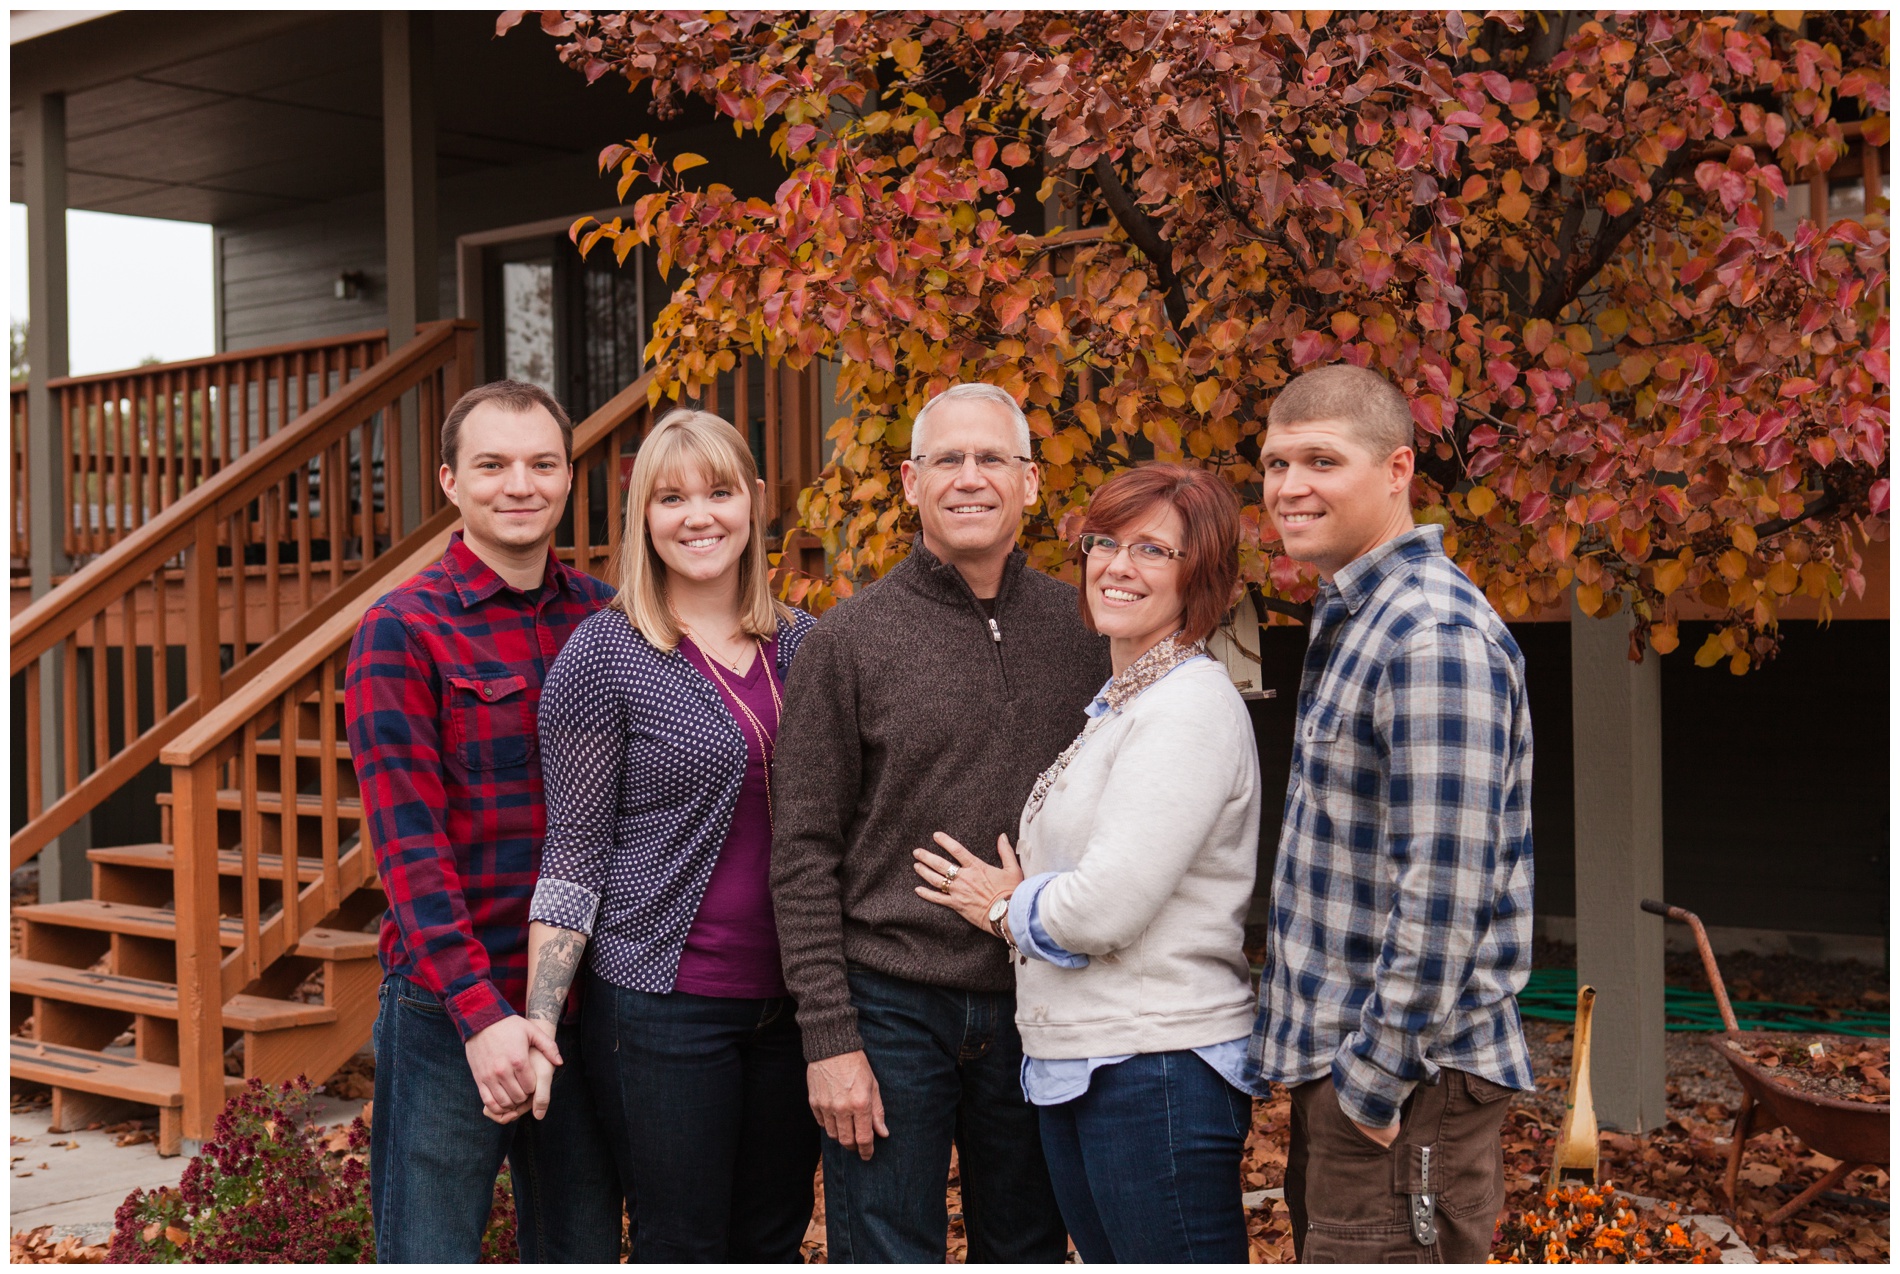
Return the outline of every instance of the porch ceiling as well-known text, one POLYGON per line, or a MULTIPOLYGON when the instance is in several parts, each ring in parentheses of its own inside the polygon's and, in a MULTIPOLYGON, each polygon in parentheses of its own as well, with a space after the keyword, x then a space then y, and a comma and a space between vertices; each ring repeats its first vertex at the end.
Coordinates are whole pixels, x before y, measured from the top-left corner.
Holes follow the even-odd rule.
MULTIPOLYGON (((120 11, 12 43, 10 198, 23 202, 22 102, 33 91, 67 92, 69 206, 76 208, 216 224, 381 189, 382 180, 380 17, 374 13, 236 13, 120 11)), ((596 150, 601 135, 642 126, 629 95, 611 83, 589 87, 555 60, 549 39, 525 29, 495 40, 492 12, 436 12, 434 17, 438 176, 444 180, 481 167, 509 167, 596 150)))

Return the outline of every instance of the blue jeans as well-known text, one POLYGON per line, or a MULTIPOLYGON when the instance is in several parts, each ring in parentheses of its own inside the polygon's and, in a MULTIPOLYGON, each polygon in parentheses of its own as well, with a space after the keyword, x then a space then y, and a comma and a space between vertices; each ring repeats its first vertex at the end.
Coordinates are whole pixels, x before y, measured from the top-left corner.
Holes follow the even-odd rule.
POLYGON ((1088 1092, 1070 1102, 1040 1108, 1042 1139, 1057 1197, 1077 1251, 1085 1263, 1246 1263, 1248 1245, 1240 1185, 1241 1159, 1251 1120, 1251 1099, 1233 1087, 1191 1050, 1140 1055, 1094 1071, 1088 1092))
POLYGON ((373 1028, 376 1068, 370 1151, 371 1195, 378 1263, 476 1263, 503 1158, 511 1165, 521 1261, 543 1263, 618 1262, 620 1249, 621 1191, 583 1073, 579 1028, 564 1025, 556 1034, 565 1064, 556 1072, 548 1113, 540 1122, 529 1115, 505 1126, 487 1119, 459 1034, 433 994, 406 978, 391 974, 380 985, 380 1012, 373 1028))
POLYGON ((722 998, 685 993, 655 994, 616 987, 589 972, 583 1026, 590 1086, 630 1200, 638 1199, 633 1262, 796 1262, 812 1213, 820 1130, 809 1108, 801 1040, 791 999, 722 998))
POLYGON ((1020 1086, 1021 1044, 1014 1022, 1014 995, 935 987, 851 966, 847 975, 867 1058, 878 1084, 890 1136, 878 1139, 869 1162, 827 1138, 824 1143, 828 1259, 833 1262, 943 1263, 948 1223, 945 1195, 953 1143, 958 1157, 969 1262, 1062 1262, 1066 1253, 1065 1232, 1044 1162, 1034 1109, 1024 1100, 1020 1086))

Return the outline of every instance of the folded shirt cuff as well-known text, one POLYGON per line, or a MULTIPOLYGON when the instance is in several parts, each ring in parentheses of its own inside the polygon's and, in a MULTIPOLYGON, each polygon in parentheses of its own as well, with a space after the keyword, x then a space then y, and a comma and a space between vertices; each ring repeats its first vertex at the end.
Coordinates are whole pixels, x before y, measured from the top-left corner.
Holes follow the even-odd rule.
POLYGON ((543 876, 536 885, 531 901, 529 919, 591 936, 598 913, 600 899, 598 894, 574 883, 543 876))
POLYGON ((1039 909, 1041 892, 1061 873, 1047 872, 1032 876, 1023 881, 1011 896, 1006 920, 1019 951, 1024 955, 1065 968, 1080 968, 1088 965, 1089 957, 1067 951, 1050 937, 1040 920, 1039 909))
POLYGON ((1387 1128, 1399 1119, 1401 1106, 1416 1086, 1416 1081, 1401 1080, 1343 1047, 1333 1060, 1332 1080, 1342 1110, 1354 1121, 1370 1128, 1387 1128))
POLYGON ((443 1000, 444 1007, 464 1043, 486 1028, 516 1013, 493 981, 483 980, 468 987, 453 997, 443 1000))

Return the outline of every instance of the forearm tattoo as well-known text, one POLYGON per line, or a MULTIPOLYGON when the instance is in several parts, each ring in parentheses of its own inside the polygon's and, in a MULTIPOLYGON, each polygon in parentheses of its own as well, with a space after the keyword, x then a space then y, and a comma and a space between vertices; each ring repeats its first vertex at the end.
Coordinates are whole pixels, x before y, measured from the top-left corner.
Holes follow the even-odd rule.
POLYGON ((527 1000, 527 1016, 553 1028, 559 1025, 570 986, 581 962, 588 940, 586 935, 570 930, 557 930, 535 953, 535 968, 527 1000))

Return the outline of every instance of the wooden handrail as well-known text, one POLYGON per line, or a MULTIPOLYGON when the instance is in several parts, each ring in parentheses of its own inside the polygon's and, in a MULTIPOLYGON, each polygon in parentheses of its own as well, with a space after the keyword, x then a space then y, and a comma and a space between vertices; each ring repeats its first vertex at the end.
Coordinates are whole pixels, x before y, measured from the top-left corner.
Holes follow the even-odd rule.
POLYGON ((472 331, 475 325, 464 320, 445 320, 423 326, 417 339, 323 400, 239 460, 193 490, 129 536, 111 553, 93 561, 13 617, 10 626, 11 670, 16 673, 116 597, 130 580, 141 579, 190 544, 193 523, 208 511, 223 517, 316 455, 331 438, 321 433, 357 410, 377 411, 410 387, 389 388, 452 343, 457 330, 472 331))
POLYGON ((47 383, 50 390, 105 383, 139 377, 228 366, 244 362, 312 352, 343 346, 380 342, 386 338, 386 329, 376 328, 344 334, 228 351, 198 358, 52 379, 47 383))
MULTIPOLYGON (((146 515, 247 450, 252 432, 264 437, 287 421, 293 403, 299 411, 310 406, 310 379, 314 377, 325 394, 332 374, 343 380, 383 358, 387 345, 385 329, 370 330, 229 351, 198 358, 53 379, 48 382, 52 418, 38 425, 52 455, 64 458, 58 486, 68 513, 61 533, 65 552, 83 559, 113 546, 146 515)), ((30 545, 24 480, 27 473, 26 384, 11 386, 11 466, 15 490, 9 540, 13 559, 24 560, 30 545)))
POLYGON ((11 672, 24 675, 28 724, 27 823, 11 837, 10 858, 16 868, 160 755, 166 745, 340 610, 357 604, 377 573, 372 564, 392 553, 403 559, 449 522, 433 480, 436 422, 474 375, 474 324, 449 319, 420 328, 416 339, 344 384, 204 481, 13 619, 11 672), (42 670, 51 652, 63 732, 57 800, 42 799, 49 752, 38 720, 42 670), (401 532, 404 485, 421 493, 421 525, 406 536, 401 532), (90 647, 90 713, 82 712, 79 665, 82 635, 90 647), (182 643, 187 657, 182 697, 163 653, 182 643), (415 411, 427 426, 405 456, 401 415, 415 411))
MULTIPOLYGON (((194 487, 309 410, 316 401, 386 357, 388 341, 380 330, 229 352, 200 359, 59 379, 49 385, 51 419, 38 424, 39 434, 52 445, 46 462, 58 464, 61 547, 77 562, 109 550, 194 487)), ((299 503, 293 516, 299 544, 311 531, 299 503)))
POLYGON ((441 558, 454 531, 460 528, 460 518, 453 506, 440 510, 419 533, 420 546, 399 558, 389 553, 390 563, 374 575, 365 574, 366 586, 344 604, 334 607, 305 638, 270 662, 269 669, 224 699, 214 711, 180 733, 158 753, 161 764, 173 767, 189 767, 204 759, 241 728, 246 721, 273 705, 286 689, 320 665, 325 658, 349 644, 365 612, 389 590, 441 558))

